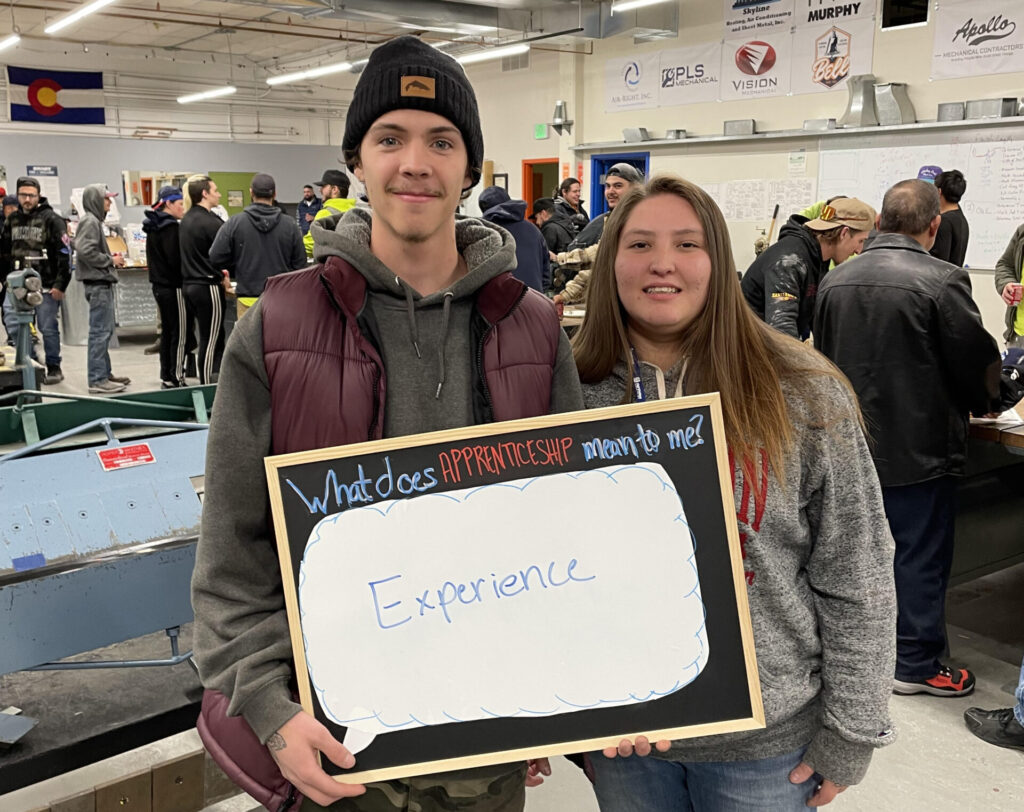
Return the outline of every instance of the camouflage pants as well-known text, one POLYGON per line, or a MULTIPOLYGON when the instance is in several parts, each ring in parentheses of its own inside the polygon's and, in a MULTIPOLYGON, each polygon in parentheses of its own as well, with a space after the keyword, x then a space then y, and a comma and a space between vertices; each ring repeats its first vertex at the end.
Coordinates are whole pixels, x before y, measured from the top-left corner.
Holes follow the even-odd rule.
POLYGON ((327 808, 305 799, 300 812, 401 812, 521 812, 525 805, 525 766, 515 771, 489 781, 484 780, 446 781, 439 783, 436 777, 415 778, 367 784, 365 794, 355 798, 339 800, 327 808))

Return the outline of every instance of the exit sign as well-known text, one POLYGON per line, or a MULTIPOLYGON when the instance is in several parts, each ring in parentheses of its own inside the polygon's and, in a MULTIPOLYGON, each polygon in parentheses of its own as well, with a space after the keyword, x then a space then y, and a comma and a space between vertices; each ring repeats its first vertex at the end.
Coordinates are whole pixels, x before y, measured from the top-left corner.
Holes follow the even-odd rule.
POLYGON ((549 125, 542 123, 534 125, 534 136, 535 140, 546 140, 549 136, 549 125))

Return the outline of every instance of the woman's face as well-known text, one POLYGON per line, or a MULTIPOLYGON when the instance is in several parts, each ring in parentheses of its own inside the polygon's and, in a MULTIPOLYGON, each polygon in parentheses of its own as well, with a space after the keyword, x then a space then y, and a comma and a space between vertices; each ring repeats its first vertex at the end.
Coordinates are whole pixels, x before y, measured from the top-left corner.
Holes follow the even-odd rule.
POLYGON ((574 183, 563 193, 563 197, 573 206, 576 207, 579 202, 581 190, 581 187, 579 183, 574 183))
POLYGON ((615 273, 618 296, 630 319, 630 323, 646 335, 675 339, 686 329, 701 311, 707 300, 711 276, 711 263, 702 226, 692 205, 675 195, 663 194, 645 199, 634 207, 621 231, 615 263, 615 273))

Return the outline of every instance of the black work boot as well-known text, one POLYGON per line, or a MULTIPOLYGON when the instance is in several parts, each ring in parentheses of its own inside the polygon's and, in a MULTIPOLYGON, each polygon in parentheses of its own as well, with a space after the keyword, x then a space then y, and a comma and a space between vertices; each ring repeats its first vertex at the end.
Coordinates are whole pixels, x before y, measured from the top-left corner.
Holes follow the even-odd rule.
POLYGON ((997 746, 1015 749, 1024 750, 1024 727, 1016 719, 1012 708, 1000 709, 989 711, 972 707, 964 712, 964 718, 969 731, 982 740, 997 746))
POLYGON ((47 365, 46 372, 43 383, 47 385, 53 385, 62 382, 64 378, 61 367, 58 365, 47 365))

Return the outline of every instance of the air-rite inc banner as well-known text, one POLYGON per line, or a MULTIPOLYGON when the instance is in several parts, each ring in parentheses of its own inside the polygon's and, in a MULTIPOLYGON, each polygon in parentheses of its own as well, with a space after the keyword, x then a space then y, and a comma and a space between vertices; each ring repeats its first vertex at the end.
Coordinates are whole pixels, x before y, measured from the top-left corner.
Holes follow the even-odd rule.
POLYGON ((1024 3, 1001 0, 969 0, 971 2, 941 3, 936 11, 931 79, 941 79, 1024 71, 1024 3))
POLYGON ((630 56, 607 60, 605 68, 605 112, 609 113, 637 109, 653 108, 658 106, 659 73, 659 61, 660 53, 630 56))

